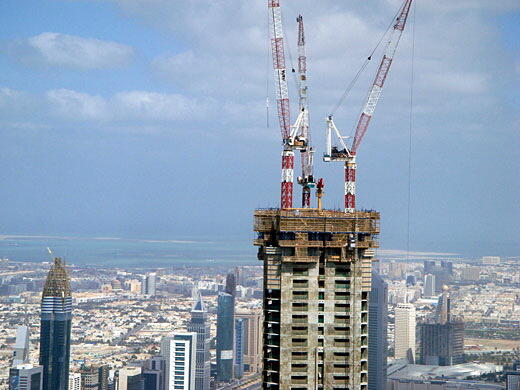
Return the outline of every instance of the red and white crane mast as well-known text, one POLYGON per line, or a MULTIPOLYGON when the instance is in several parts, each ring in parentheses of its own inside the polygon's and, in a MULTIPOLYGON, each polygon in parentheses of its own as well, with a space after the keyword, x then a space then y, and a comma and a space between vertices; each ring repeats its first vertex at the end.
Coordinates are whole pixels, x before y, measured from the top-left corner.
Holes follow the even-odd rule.
POLYGON ((327 139, 326 152, 324 156, 324 161, 345 161, 345 181, 344 192, 345 212, 354 212, 356 205, 356 153, 365 134, 380 97, 398 45, 407 21, 412 1, 413 0, 405 0, 394 25, 390 38, 386 46, 385 53, 383 57, 357 125, 352 145, 349 149, 344 141, 349 137, 342 136, 334 123, 331 114, 327 119, 327 139), (332 134, 335 134, 340 144, 340 147, 332 146, 332 134))
POLYGON ((281 196, 281 208, 292 208, 294 167, 294 153, 293 148, 289 146, 287 140, 289 139, 291 131, 290 118, 290 111, 284 48, 284 38, 280 5, 279 0, 268 0, 269 15, 272 55, 274 71, 275 85, 279 122, 284 148, 282 154, 281 196))
POLYGON ((300 124, 300 128, 298 132, 302 139, 306 140, 306 147, 301 150, 301 160, 302 176, 298 178, 298 182, 302 187, 302 208, 309 208, 311 203, 311 190, 315 185, 313 175, 313 149, 311 145, 311 140, 309 124, 309 114, 307 98, 307 61, 305 45, 305 39, 303 18, 300 14, 297 19, 298 27, 298 71, 299 93, 299 111, 302 118, 300 124))

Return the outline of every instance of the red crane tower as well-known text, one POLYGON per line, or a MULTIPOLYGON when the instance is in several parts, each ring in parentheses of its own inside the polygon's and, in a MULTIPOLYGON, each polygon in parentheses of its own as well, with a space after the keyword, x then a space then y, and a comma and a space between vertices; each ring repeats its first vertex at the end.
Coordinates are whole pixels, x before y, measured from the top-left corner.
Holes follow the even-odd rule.
MULTIPOLYGON (((306 103, 306 87, 304 83, 305 97, 301 100, 302 87, 300 87, 300 104, 304 101, 305 106, 301 109, 295 124, 291 127, 290 120, 290 109, 287 80, 287 71, 285 63, 284 38, 280 5, 280 0, 268 0, 269 18, 272 54, 278 115, 283 144, 282 159, 281 192, 281 209, 293 208, 294 151, 301 150, 303 159, 307 161, 304 165, 304 171, 301 184, 310 188, 312 176, 307 176, 308 183, 305 182, 308 170, 308 161, 312 165, 312 150, 308 145, 307 133, 308 129, 308 119, 306 103)), ((305 77, 305 66, 300 74, 305 77)), ((304 201, 304 206, 310 203, 310 192, 308 202, 304 201)), ((300 86, 303 81, 300 76, 300 86)))
POLYGON ((345 163, 344 188, 344 203, 345 212, 354 212, 356 205, 356 154, 362 140, 366 132, 381 94, 397 48, 407 21, 412 2, 412 0, 405 0, 400 10, 392 31, 390 38, 386 46, 384 55, 369 93, 361 115, 357 124, 354 138, 351 147, 348 147, 345 141, 348 137, 343 137, 335 125, 331 114, 327 119, 327 138, 326 151, 323 158, 325 162, 336 161, 341 161, 345 163), (332 145, 332 133, 334 133, 339 143, 339 147, 332 145))

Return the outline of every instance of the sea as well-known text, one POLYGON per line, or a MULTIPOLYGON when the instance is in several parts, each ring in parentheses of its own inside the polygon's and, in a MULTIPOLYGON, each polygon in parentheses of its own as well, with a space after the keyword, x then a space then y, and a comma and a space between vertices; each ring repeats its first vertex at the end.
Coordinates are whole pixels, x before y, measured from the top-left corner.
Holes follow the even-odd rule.
POLYGON ((229 238, 212 239, 208 237, 193 239, 185 237, 177 239, 160 239, 105 237, 87 237, 56 235, 0 235, 0 259, 23 262, 41 262, 48 261, 53 257, 62 257, 67 263, 82 266, 112 267, 130 268, 134 267, 143 268, 196 266, 210 266, 223 265, 227 266, 244 265, 262 265, 256 258, 256 251, 251 239, 229 238))

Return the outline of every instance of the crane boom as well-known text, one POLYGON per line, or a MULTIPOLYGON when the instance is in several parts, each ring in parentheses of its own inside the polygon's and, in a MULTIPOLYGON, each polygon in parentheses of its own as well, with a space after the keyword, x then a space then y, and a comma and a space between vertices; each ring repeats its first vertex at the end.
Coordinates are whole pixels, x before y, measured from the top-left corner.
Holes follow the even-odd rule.
POLYGON ((397 49, 400 40, 406 24, 411 6, 413 0, 404 0, 395 23, 374 81, 372 85, 362 112, 357 124, 352 146, 348 148, 344 140, 349 137, 343 137, 335 125, 331 115, 327 119, 327 142, 326 151, 324 155, 324 161, 341 161, 345 162, 344 182, 344 192, 345 212, 354 212, 356 205, 356 153, 365 134, 380 97, 397 49), (338 139, 340 144, 340 148, 332 146, 332 137, 333 133, 338 139))
POLYGON ((307 61, 305 45, 305 39, 303 18, 300 14, 297 19, 298 27, 298 70, 299 92, 299 110, 302 116, 299 126, 299 134, 301 139, 305 140, 306 146, 301 151, 301 162, 302 176, 298 178, 298 183, 302 185, 302 208, 309 208, 311 201, 311 190, 315 185, 313 175, 313 149, 311 145, 311 140, 309 122, 309 116, 307 98, 307 61))
POLYGON ((380 97, 398 45, 405 27, 412 1, 413 0, 407 0, 403 6, 394 26, 384 54, 363 110, 358 122, 351 150, 351 152, 356 152, 365 134, 380 97))
POLYGON ((276 94, 279 123, 284 147, 282 154, 281 198, 281 208, 292 208, 294 167, 294 153, 287 141, 291 137, 290 110, 284 47, 284 38, 281 13, 280 4, 280 0, 268 0, 269 18, 271 41, 272 56, 273 62, 276 94))

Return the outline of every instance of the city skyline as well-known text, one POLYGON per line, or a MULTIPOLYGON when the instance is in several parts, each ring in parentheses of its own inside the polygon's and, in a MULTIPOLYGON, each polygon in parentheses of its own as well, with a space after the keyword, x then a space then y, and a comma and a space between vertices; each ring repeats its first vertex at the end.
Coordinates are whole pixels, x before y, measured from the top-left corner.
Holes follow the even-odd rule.
POLYGON ((0 385, 12 390, 386 390, 432 389, 443 390, 520 390, 520 255, 519 150, 520 5, 519 1, 375 0, 371 3, 303 0, 176 1, 166 0, 5 0, 0 6, 4 27, 0 39, 0 130, 2 181, 0 248, 0 385))

